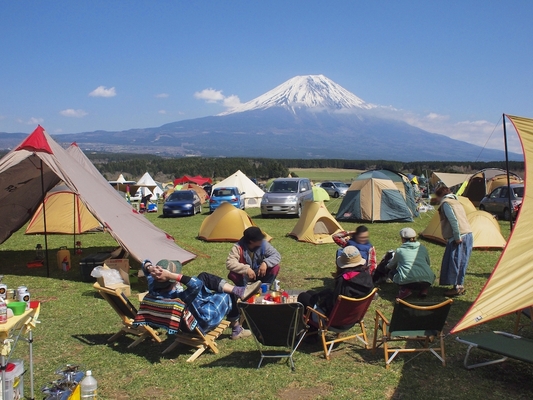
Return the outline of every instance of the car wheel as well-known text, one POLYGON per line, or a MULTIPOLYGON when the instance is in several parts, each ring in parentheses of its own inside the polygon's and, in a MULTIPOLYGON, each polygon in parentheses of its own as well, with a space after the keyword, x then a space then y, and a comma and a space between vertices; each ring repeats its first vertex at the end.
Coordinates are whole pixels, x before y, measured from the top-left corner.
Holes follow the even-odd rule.
POLYGON ((268 219, 270 216, 267 214, 261 214, 262 218, 264 219, 268 219))
POLYGON ((340 196, 339 192, 336 191, 333 195, 334 198, 338 198, 340 196))
POLYGON ((511 219, 511 213, 509 209, 507 208, 506 208, 503 213, 503 219, 506 221, 510 221, 511 219))
POLYGON ((481 211, 486 211, 485 206, 482 204, 480 204, 479 209, 481 211))

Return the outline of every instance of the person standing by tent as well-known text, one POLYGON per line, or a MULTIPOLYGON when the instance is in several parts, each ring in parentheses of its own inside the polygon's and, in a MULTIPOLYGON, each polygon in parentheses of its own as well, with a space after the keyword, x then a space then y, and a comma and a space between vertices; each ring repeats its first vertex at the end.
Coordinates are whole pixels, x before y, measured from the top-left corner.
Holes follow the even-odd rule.
POLYGON ((355 231, 347 232, 346 231, 331 235, 334 242, 342 248, 337 251, 336 257, 340 256, 342 252, 342 249, 348 246, 353 246, 357 248, 365 261, 370 275, 372 275, 376 269, 377 263, 376 251, 373 245, 371 244, 369 236, 369 231, 367 227, 363 225, 357 227, 355 231))
POLYGON ((464 282, 465 276, 473 246, 473 237, 472 230, 463 207, 456 195, 452 194, 448 187, 442 186, 436 190, 436 197, 440 204, 438 212, 440 217, 442 236, 447 242, 442 261, 439 284, 442 285, 453 285, 453 288, 443 293, 446 296, 451 297, 465 294, 464 282))
POLYGON ((260 228, 254 226, 248 228, 244 231, 243 236, 232 248, 227 258, 226 266, 229 271, 228 278, 238 286, 242 286, 249 282, 260 281, 264 283, 273 283, 279 273, 281 258, 280 254, 269 242, 265 240, 265 235, 260 228))

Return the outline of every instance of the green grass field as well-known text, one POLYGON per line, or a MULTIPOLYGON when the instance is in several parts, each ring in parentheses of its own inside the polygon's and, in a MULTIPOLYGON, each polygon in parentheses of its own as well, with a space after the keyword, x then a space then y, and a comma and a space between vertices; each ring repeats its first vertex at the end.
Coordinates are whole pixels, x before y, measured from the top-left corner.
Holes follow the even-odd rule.
POLYGON ((308 178, 315 182, 320 182, 330 180, 340 181, 348 183, 353 179, 355 179, 362 171, 350 169, 323 168, 309 168, 303 169, 293 168, 289 171, 294 172, 300 177, 308 178))
MULTIPOLYGON (((533 367, 528 364, 512 361, 471 371, 465 370, 461 365, 467 347, 458 344, 451 335, 446 340, 447 366, 443 368, 437 359, 427 354, 399 356, 388 371, 384 367, 383 353, 366 350, 355 343, 344 344, 334 350, 330 361, 325 360, 319 344, 303 344, 295 356, 296 368, 294 374, 284 362, 266 362, 260 370, 255 370, 259 357, 252 339, 231 342, 227 333, 218 340, 220 354, 204 353, 193 365, 185 362, 191 352, 191 348, 179 347, 167 356, 162 356, 160 352, 169 345, 171 338, 158 345, 147 341, 132 349, 126 349, 132 339, 124 338, 109 346, 105 341, 120 328, 120 320, 107 303, 95 294, 91 284, 81 282, 78 264, 79 256, 73 257, 73 269, 67 273, 57 270, 54 262, 56 250, 62 245, 72 247, 72 237, 54 235, 50 238, 52 273, 50 278, 46 278, 44 269, 26 269, 25 264, 34 257, 35 244, 44 242, 41 236, 25 236, 18 231, 0 247, 2 258, 0 272, 9 287, 27 285, 34 298, 42 301, 41 323, 35 331, 35 372, 37 388, 56 378, 55 370, 67 363, 79 363, 92 370, 99 383, 99 398, 104 399, 357 399, 533 399, 533 389, 530 384, 533 367)), ((298 289, 320 288, 331 283, 330 272, 334 270, 335 245, 315 245, 298 242, 286 236, 297 222, 293 218, 261 219, 259 209, 249 209, 249 213, 260 227, 274 237, 273 244, 282 254, 283 259, 280 277, 283 288, 298 289)), ((198 258, 184 267, 185 274, 193 274, 206 271, 224 276, 226 272, 224 263, 231 243, 207 243, 195 239, 201 223, 206 216, 205 212, 194 217, 163 219, 153 214, 147 216, 151 221, 174 236, 180 246, 197 254, 198 258)), ((457 299, 453 305, 446 330, 451 329, 478 294, 499 256, 500 251, 474 251, 466 279, 467 294, 457 299)), ((368 226, 380 258, 385 251, 399 246, 398 233, 403 226, 410 225, 420 232, 430 220, 431 214, 424 214, 412 224, 374 224, 368 226)), ((369 336, 373 336, 373 318, 377 308, 390 316, 397 289, 394 284, 382 285, 379 299, 373 302, 365 320, 369 336)), ((103 233, 83 235, 84 256, 116 245, 110 236, 103 233)), ((473 331, 495 329, 513 331, 514 317, 508 316, 473 329, 473 331)), ((444 247, 425 242, 431 256, 434 270, 437 274, 444 247)), ((430 290, 429 300, 442 300, 445 288, 436 286, 430 290)), ((26 354, 27 346, 21 342, 14 353, 20 357, 26 354)), ((132 285, 134 295, 147 289, 142 283, 132 285)), ((328 208, 334 213, 341 201, 328 202, 328 208)), ((521 334, 533 337, 532 327, 526 327, 521 334)), ((344 229, 353 229, 355 224, 343 224, 344 229)), ((508 226, 501 224, 504 235, 508 234, 508 226)), ((473 358, 478 360, 485 355, 478 353, 473 358)))

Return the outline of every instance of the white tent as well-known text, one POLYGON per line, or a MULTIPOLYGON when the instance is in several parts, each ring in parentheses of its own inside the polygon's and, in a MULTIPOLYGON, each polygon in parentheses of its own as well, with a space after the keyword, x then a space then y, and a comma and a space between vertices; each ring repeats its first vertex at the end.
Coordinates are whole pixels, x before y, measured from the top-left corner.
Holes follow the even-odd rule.
POLYGON ((178 247, 172 237, 155 226, 116 194, 111 195, 109 191, 113 190, 105 180, 97 178, 86 168, 72 157, 48 135, 42 127, 38 126, 36 130, 17 147, 0 160, 0 200, 0 243, 4 242, 27 222, 42 202, 45 193, 54 187, 59 181, 63 181, 68 188, 78 195, 81 201, 114 239, 136 259, 140 261, 147 258, 153 260, 167 259, 178 260, 182 263, 194 259, 195 255, 178 247))
POLYGON ((256 208, 260 207, 261 200, 264 194, 264 192, 243 173, 239 170, 233 174, 222 181, 213 186, 213 189, 221 187, 237 187, 241 193, 244 191, 245 207, 250 208, 256 208))

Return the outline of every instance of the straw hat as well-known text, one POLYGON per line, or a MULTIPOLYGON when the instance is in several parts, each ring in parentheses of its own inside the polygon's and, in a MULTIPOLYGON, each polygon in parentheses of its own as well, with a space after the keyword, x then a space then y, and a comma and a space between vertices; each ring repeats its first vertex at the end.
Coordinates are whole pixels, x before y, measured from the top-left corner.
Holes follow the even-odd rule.
POLYGON ((366 260, 363 259, 358 249, 354 246, 348 246, 343 249, 341 253, 337 258, 336 263, 339 268, 343 269, 347 268, 351 268, 359 266, 362 266, 366 264, 366 260))

